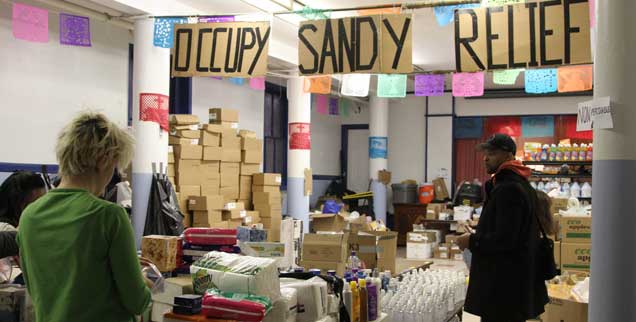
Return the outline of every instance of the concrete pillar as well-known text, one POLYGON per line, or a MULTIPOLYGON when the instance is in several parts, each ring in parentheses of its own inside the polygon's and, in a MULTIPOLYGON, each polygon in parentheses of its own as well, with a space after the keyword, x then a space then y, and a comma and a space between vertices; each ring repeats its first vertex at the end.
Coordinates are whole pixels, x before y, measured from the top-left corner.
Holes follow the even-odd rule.
POLYGON ((287 200, 288 204, 287 211, 289 215, 296 219, 302 220, 305 232, 309 231, 309 196, 305 196, 305 169, 311 168, 311 99, 311 94, 303 92, 303 86, 304 78, 300 77, 288 79, 287 86, 289 135, 288 152, 287 200))
POLYGON ((139 248, 144 229, 152 178, 152 163, 155 162, 158 170, 160 162, 167 168, 168 144, 168 133, 160 128, 158 123, 144 121, 140 121, 140 93, 148 93, 165 95, 165 103, 162 98, 157 104, 167 104, 167 99, 169 95, 169 86, 170 50, 153 46, 153 37, 154 23, 153 19, 140 19, 135 22, 134 37, 133 100, 133 129, 136 142, 135 156, 133 160, 132 179, 133 196, 132 223, 135 234, 137 247, 139 248))
POLYGON ((636 182, 636 104, 636 92, 632 89, 636 81, 636 34, 636 20, 632 17, 636 9, 636 1, 608 1, 597 1, 597 35, 595 57, 594 98, 610 96, 614 111, 614 129, 594 130, 592 257, 589 321, 593 322, 616 321, 636 321, 636 274, 636 259, 633 255, 636 244, 636 235, 633 228, 636 224, 635 208, 636 191, 633 187, 636 182))
POLYGON ((370 101, 369 144, 369 153, 371 188, 374 198, 373 206, 376 219, 386 222, 387 208, 387 187, 382 183, 378 181, 378 171, 384 170, 388 170, 388 124, 389 120, 388 99, 371 96, 370 101))

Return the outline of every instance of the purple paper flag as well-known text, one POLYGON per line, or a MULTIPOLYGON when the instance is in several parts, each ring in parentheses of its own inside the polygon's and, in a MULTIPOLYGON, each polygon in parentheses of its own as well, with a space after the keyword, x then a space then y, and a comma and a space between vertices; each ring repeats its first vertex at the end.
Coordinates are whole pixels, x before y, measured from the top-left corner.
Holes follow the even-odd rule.
POLYGON ((477 72, 473 73, 453 73, 452 86, 453 96, 462 97, 483 96, 484 90, 484 72, 477 72))
POLYGON ((87 17, 78 16, 62 13, 59 14, 60 44, 89 47, 91 46, 90 25, 89 18, 87 17))
POLYGON ((210 76, 210 78, 217 80, 221 80, 224 78, 220 76, 210 76))
POLYGON ((339 102, 338 98, 330 98, 329 101, 329 115, 339 115, 339 102))
POLYGON ((415 96, 443 96, 445 87, 445 75, 441 74, 442 75, 415 75, 415 96))
POLYGON ((257 90, 264 90, 265 88, 265 77, 251 77, 249 82, 250 88, 257 90))
POLYGON ((199 17, 198 20, 199 23, 205 23, 224 22, 234 22, 235 20, 234 16, 213 16, 211 17, 199 17))
POLYGON ((49 41, 48 30, 48 10, 43 9, 15 2, 13 5, 13 12, 12 27, 14 38, 35 42, 40 42, 45 43, 49 41))
POLYGON ((324 95, 317 94, 316 97, 316 108, 317 112, 324 115, 328 114, 328 96, 324 95))

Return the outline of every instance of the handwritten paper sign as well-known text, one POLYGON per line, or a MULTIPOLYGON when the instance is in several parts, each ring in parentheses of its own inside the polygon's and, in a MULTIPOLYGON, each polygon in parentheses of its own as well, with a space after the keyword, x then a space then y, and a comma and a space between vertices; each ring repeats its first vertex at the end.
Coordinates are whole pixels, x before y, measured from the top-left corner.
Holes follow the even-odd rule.
POLYGON ((587 131, 594 129, 609 129, 613 128, 613 109, 611 105, 610 97, 603 97, 594 100, 578 103, 577 123, 576 132, 587 131))
POLYGON ((317 76, 313 77, 306 77, 304 80, 303 89, 305 93, 326 94, 330 94, 331 92, 332 80, 331 76, 317 76))
POLYGON ((249 84, 250 88, 257 90, 264 90, 265 88, 265 77, 252 77, 254 78, 250 78, 250 80, 249 84))
POLYGON ((399 97, 401 98, 406 97, 407 75, 403 74, 378 74, 377 96, 389 98, 394 97, 399 97))
POLYGON ((15 2, 13 5, 12 14, 12 28, 13 34, 16 39, 26 40, 28 41, 45 43, 49 41, 48 30, 48 12, 47 10, 15 2))
POLYGON ((346 96, 363 97, 368 96, 370 83, 371 74, 343 74, 342 79, 341 94, 346 96))
POLYGON ((484 92, 484 72, 476 72, 474 73, 453 73, 452 86, 453 96, 460 97, 466 97, 483 96, 484 92))
POLYGON ((526 93, 539 94, 555 92, 557 91, 557 69, 534 69, 530 70, 525 70, 525 89, 526 93))
POLYGON ((415 91, 415 96, 443 96, 445 88, 445 75, 442 74, 438 75, 415 75, 414 85, 415 91))
POLYGON ((593 65, 582 65, 580 66, 559 67, 557 71, 558 77, 558 92, 574 92, 590 90, 593 88, 593 65))
POLYGON ((508 70, 495 70, 493 73, 493 81, 495 84, 504 85, 513 85, 515 84, 519 74, 525 69, 510 69, 508 70))
POLYGON ((187 23, 187 18, 155 18, 154 23, 153 42, 154 46, 164 48, 172 48, 173 45, 174 29, 175 24, 182 24, 187 23))
POLYGON ((289 150, 311 150, 311 123, 289 123, 289 150))
POLYGON ((323 114, 324 115, 328 114, 328 96, 319 94, 318 95, 314 95, 315 97, 315 104, 316 110, 319 114, 323 114))
POLYGON ((88 17, 77 16, 63 13, 60 13, 59 18, 60 42, 61 44, 78 46, 91 47, 90 24, 88 17))

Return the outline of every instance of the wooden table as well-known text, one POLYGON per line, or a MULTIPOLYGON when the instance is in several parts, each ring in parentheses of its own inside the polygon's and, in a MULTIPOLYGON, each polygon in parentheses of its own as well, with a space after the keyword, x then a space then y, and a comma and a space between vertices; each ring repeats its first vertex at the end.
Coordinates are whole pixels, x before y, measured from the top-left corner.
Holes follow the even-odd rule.
POLYGON ((406 246, 406 241, 407 233, 413 231, 413 224, 421 224, 428 229, 433 229, 442 230, 444 235, 450 232, 450 225, 458 222, 454 221, 438 220, 426 219, 427 209, 427 204, 394 204, 394 230, 398 232, 398 246, 406 246))

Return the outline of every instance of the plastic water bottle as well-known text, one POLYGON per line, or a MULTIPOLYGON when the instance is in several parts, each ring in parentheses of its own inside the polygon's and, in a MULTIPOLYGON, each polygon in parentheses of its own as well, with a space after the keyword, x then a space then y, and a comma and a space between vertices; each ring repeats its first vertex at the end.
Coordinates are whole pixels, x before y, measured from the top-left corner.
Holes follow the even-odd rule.
POLYGON ((357 257, 356 252, 357 251, 352 251, 347 261, 346 268, 348 272, 359 271, 361 268, 361 260, 357 257))

